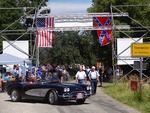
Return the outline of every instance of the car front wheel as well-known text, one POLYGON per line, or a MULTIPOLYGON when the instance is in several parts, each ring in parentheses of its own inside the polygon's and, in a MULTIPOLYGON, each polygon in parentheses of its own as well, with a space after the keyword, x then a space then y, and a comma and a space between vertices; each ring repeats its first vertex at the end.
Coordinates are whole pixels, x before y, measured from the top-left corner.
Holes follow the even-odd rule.
POLYGON ((11 92, 11 100, 14 102, 16 102, 21 100, 21 98, 18 91, 15 89, 14 88, 11 92))
POLYGON ((55 91, 53 90, 52 89, 49 93, 48 98, 49 103, 53 105, 57 104, 58 102, 58 97, 55 91))

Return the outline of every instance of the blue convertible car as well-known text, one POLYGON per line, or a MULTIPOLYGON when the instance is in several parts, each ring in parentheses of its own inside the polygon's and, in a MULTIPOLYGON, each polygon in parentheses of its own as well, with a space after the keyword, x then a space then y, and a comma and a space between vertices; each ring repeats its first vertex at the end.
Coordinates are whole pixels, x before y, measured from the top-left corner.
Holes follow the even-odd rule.
POLYGON ((88 97, 91 96, 91 86, 89 85, 84 84, 70 83, 60 83, 58 78, 55 76, 54 76, 49 79, 44 81, 37 82, 31 83, 33 82, 15 82, 8 85, 7 84, 6 90, 8 95, 10 95, 12 102, 21 101, 22 98, 27 99, 32 99, 45 100, 51 104, 57 104, 61 101, 66 100, 77 100, 75 101, 79 104, 83 104, 88 97))

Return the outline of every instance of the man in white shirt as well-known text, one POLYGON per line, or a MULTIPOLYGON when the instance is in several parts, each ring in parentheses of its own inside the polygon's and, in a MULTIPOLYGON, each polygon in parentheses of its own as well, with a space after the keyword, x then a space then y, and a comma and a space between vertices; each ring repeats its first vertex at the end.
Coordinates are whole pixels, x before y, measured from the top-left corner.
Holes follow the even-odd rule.
POLYGON ((99 75, 98 71, 95 70, 95 66, 92 66, 91 70, 88 75, 91 85, 92 89, 92 93, 93 95, 96 94, 97 86, 97 85, 99 78, 100 75, 99 75))
POLYGON ((76 74, 75 76, 76 78, 76 82, 78 82, 80 84, 84 84, 86 81, 86 76, 87 76, 85 72, 84 70, 83 72, 83 67, 81 66, 80 65, 79 70, 76 74))

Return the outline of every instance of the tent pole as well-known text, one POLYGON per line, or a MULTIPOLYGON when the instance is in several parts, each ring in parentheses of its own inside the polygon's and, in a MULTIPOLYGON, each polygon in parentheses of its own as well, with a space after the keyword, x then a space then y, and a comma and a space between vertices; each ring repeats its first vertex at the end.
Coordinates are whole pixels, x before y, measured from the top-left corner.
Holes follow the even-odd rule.
POLYGON ((40 66, 39 65, 39 47, 37 47, 36 57, 37 55, 36 67, 40 66))

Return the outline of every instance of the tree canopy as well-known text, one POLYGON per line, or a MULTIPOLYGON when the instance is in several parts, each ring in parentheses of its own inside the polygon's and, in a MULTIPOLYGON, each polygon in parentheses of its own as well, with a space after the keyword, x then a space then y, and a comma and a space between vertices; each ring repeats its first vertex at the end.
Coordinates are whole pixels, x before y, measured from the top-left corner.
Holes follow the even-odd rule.
MULTIPOLYGON (((148 0, 141 0, 143 1, 139 0, 93 0, 93 2, 92 7, 88 8, 88 12, 111 12, 111 8, 110 7, 111 5, 114 6, 112 9, 113 12, 118 12, 119 14, 119 11, 128 13, 130 18, 124 17, 120 18, 122 17, 116 18, 114 20, 114 24, 120 24, 125 25, 123 24, 130 25, 131 27, 139 27, 141 28, 136 28, 137 31, 138 30, 140 30, 144 28, 139 24, 142 24, 144 26, 149 26, 150 24, 150 20, 149 22, 150 14, 149 16, 150 10, 150 5, 149 7, 150 1, 148 0), (136 22, 134 21, 135 19, 136 21, 136 22)), ((141 33, 137 32, 132 32, 134 33, 130 34, 131 36, 136 37, 140 37, 141 35, 141 33)), ((134 30, 136 29, 134 28, 135 29, 131 29, 134 30)), ((122 35, 121 37, 123 37, 122 35)))
MULTIPOLYGON (((41 2, 41 0, 1 0, 0 5, 0 30, 4 31, 5 30, 21 30, 26 29, 25 24, 25 23, 27 19, 24 17, 28 14, 34 14, 38 7, 41 2)), ((16 38, 16 35, 11 35, 7 36, 5 32, 4 34, 2 31, 1 36, 2 34, 5 35, 8 39, 13 40, 17 39, 16 38)), ((49 0, 45 0, 40 6, 39 8, 46 5, 46 2, 49 0)), ((25 38, 27 38, 26 36, 25 38)))
MULTIPOLYGON (((115 25, 128 25, 132 28, 129 30, 128 30, 121 32, 115 32, 115 29, 113 32, 113 37, 120 38, 127 38, 127 36, 128 35, 129 36, 135 38, 143 36, 147 38, 144 38, 144 42, 150 42, 149 35, 150 35, 150 31, 148 34, 144 35, 148 30, 150 25, 150 20, 149 22, 150 14, 149 16, 150 10, 150 5, 149 7, 150 1, 148 0, 94 0, 92 1, 92 5, 89 9, 88 7, 88 12, 90 13, 99 12, 99 13, 103 12, 107 12, 111 13, 111 5, 113 6, 112 8, 112 12, 115 13, 125 12, 129 14, 129 16, 127 17, 115 17, 113 21, 115 25)), ((97 51, 97 56, 102 56, 102 61, 108 61, 105 59, 110 59, 111 57, 110 53, 112 53, 111 44, 108 45, 104 47, 100 47, 96 46, 95 48, 97 51), (103 60, 104 59, 106 60, 103 60)), ((97 33, 95 32, 93 36, 97 33)))
POLYGON ((42 49, 41 51, 42 56, 40 56, 40 59, 47 59, 45 63, 48 61, 52 62, 56 65, 60 64, 62 65, 66 65, 83 64, 87 64, 91 65, 96 63, 95 60, 96 59, 94 51, 92 50, 93 48, 94 43, 93 41, 93 37, 90 32, 82 32, 76 31, 72 32, 72 31, 70 32, 56 32, 55 35, 54 43, 54 47, 50 49, 46 49, 40 48, 42 49), (48 55, 44 54, 44 55, 42 54, 43 52, 45 53, 49 53, 48 55))
POLYGON ((34 14, 38 7, 41 8, 41 7, 46 5, 46 2, 49 0, 44 0, 41 5, 41 0, 1 0, 0 5, 0 38, 0 48, 2 48, 2 41, 6 40, 4 39, 11 40, 15 40, 19 37, 21 37, 20 40, 28 40, 30 39, 28 34, 24 35, 23 35, 27 29, 27 23, 30 23, 34 21, 32 19, 28 19, 27 20, 26 15, 30 14, 34 14), (6 38, 5 39, 3 38, 2 37, 2 36, 6 38))

